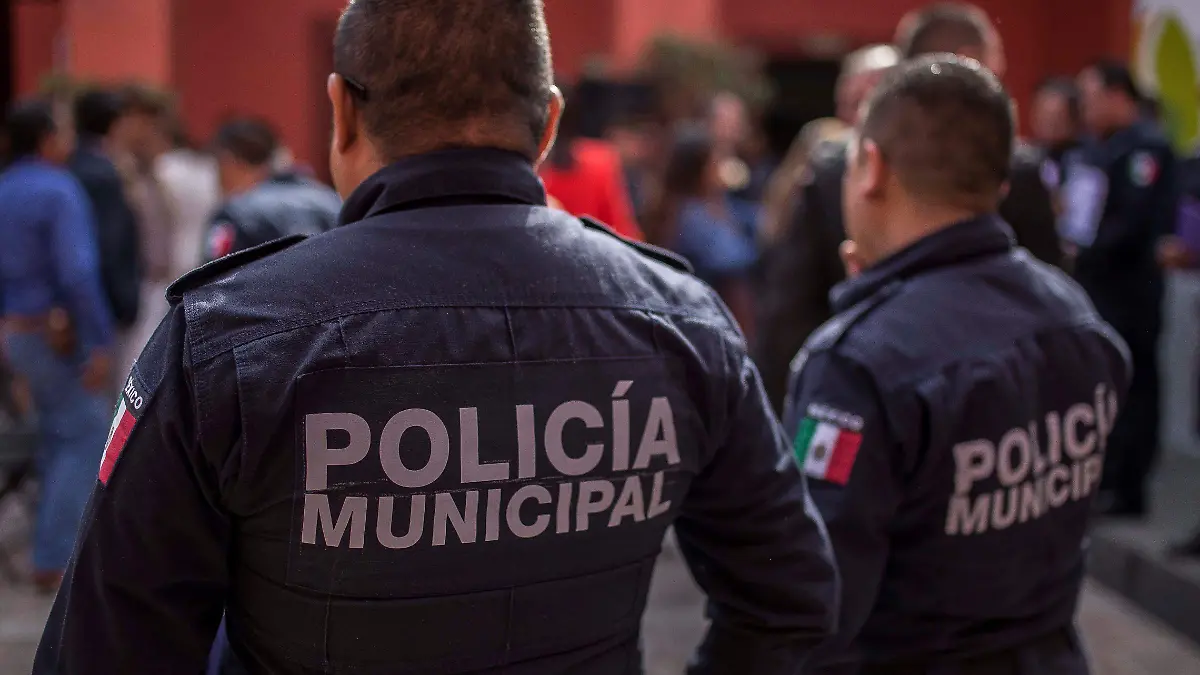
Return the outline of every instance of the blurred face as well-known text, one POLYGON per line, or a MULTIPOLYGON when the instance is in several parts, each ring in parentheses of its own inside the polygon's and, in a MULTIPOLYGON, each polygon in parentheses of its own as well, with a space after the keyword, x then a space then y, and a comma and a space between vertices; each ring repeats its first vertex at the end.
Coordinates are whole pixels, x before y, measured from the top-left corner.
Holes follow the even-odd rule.
POLYGON ((849 76, 843 81, 836 94, 838 118, 851 125, 857 121, 860 108, 863 102, 884 75, 885 70, 872 70, 849 76))
POLYGON ((882 228, 886 225, 888 212, 894 190, 889 189, 890 172, 878 147, 872 140, 857 138, 848 145, 847 170, 844 177, 843 206, 847 236, 854 243, 855 255, 864 266, 872 264, 882 257, 882 228))
POLYGON ((232 154, 226 151, 217 151, 216 156, 220 186, 223 195, 227 197, 248 190, 262 180, 260 172, 235 158, 232 154))
POLYGON ((1031 125, 1034 139, 1043 145, 1050 146, 1060 145, 1073 139, 1076 134, 1067 97, 1061 93, 1053 91, 1043 91, 1035 97, 1032 109, 1031 125))
POLYGON ((1090 132, 1101 134, 1106 133, 1112 127, 1112 94, 1106 88, 1098 72, 1093 69, 1087 69, 1080 74, 1077 80, 1080 96, 1081 111, 1084 123, 1090 132))
POLYGON ((711 125, 711 132, 715 145, 727 152, 731 151, 739 146, 748 134, 747 114, 744 106, 740 99, 731 95, 721 95, 713 102, 711 125))

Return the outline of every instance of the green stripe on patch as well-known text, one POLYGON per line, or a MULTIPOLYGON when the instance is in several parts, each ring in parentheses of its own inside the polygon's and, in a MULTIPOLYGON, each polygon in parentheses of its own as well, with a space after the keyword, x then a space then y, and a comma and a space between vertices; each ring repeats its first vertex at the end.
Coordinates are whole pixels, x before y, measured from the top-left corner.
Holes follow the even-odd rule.
POLYGON ((818 426, 818 422, 814 419, 810 417, 805 417, 801 422, 794 440, 793 447, 793 453, 799 465, 803 467, 810 447, 812 438, 818 426))

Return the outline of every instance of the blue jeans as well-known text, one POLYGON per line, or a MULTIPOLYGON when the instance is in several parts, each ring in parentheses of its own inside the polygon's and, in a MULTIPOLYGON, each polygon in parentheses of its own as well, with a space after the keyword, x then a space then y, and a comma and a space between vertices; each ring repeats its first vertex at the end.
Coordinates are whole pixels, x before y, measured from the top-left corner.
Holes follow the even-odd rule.
POLYGON ((87 504, 96 482, 113 407, 109 395, 86 391, 79 379, 83 359, 66 360, 54 353, 41 334, 19 333, 8 336, 7 343, 12 369, 26 380, 30 388, 37 414, 39 443, 35 465, 40 487, 33 542, 33 565, 38 572, 62 572, 67 567, 87 504))

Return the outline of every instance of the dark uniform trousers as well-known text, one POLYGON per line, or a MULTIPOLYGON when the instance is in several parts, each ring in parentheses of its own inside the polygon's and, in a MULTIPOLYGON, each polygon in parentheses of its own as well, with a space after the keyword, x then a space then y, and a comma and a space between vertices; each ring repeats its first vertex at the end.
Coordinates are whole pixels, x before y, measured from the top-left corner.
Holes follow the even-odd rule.
POLYGON ((993 654, 966 659, 956 662, 933 665, 917 663, 867 666, 862 669, 860 675, 1088 675, 1089 671, 1087 660, 1080 645, 1078 637, 1073 630, 1060 630, 1021 646, 993 654))

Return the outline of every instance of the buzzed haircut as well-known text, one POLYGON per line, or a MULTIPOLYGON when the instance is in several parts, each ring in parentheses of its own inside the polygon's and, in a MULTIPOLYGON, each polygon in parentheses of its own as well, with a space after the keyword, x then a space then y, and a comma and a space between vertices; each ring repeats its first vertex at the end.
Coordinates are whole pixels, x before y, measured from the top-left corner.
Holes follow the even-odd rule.
POLYGON ((1142 93, 1135 80, 1130 69, 1124 62, 1106 59, 1097 61, 1088 66, 1085 70, 1091 70, 1096 73, 1105 89, 1116 91, 1123 94, 1132 100, 1140 102, 1144 100, 1142 93))
POLYGON ((74 107, 74 118, 77 131, 81 134, 100 137, 107 136, 116 122, 124 112, 124 101, 116 92, 105 89, 90 89, 81 93, 75 98, 74 107))
POLYGON ((940 53, 954 53, 970 48, 984 49, 994 29, 985 12, 973 5, 953 2, 943 2, 930 5, 909 16, 902 22, 895 42, 905 60, 929 54, 940 53))
POLYGON ((892 70, 868 98, 867 111, 860 126, 860 139, 873 141, 900 182, 912 195, 929 203, 964 208, 980 212, 993 210, 1000 200, 1002 188, 1008 177, 1014 142, 1013 102, 995 75, 974 60, 941 54, 919 57, 892 70))
POLYGON ((214 150, 227 152, 240 161, 251 166, 260 167, 270 164, 274 159, 279 146, 277 134, 266 121, 254 118, 238 118, 226 122, 218 131, 213 142, 214 150))
POLYGON ((352 0, 341 16, 334 41, 334 70, 348 80, 352 95, 356 96, 367 133, 374 139, 387 159, 443 146, 474 145, 516 136, 523 150, 532 157, 545 130, 553 83, 552 59, 542 0, 352 0))

